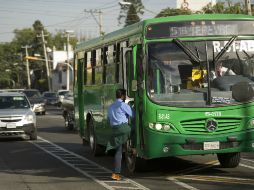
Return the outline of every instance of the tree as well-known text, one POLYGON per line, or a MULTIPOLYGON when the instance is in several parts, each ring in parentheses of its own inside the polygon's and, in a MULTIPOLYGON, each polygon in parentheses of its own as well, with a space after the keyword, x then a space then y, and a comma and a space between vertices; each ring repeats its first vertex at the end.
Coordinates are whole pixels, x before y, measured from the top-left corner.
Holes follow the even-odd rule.
MULTIPOLYGON (((12 41, 8 43, 4 43, 0 44, 0 87, 3 88, 6 84, 5 88, 12 85, 14 81, 17 86, 15 87, 25 87, 27 84, 27 75, 25 65, 25 50, 21 47, 28 45, 32 47, 28 49, 28 54, 33 57, 35 53, 44 56, 44 53, 41 38, 37 36, 41 34, 42 29, 45 35, 46 46, 52 49, 55 45, 57 49, 62 49, 66 43, 66 37, 62 33, 58 32, 57 34, 53 35, 46 30, 40 20, 36 20, 33 24, 31 28, 15 29, 14 32, 15 35, 12 41), (4 71, 8 70, 8 72, 4 71)), ((35 61, 29 60, 29 67, 31 71, 33 70, 35 74, 34 81, 32 81, 32 87, 44 90, 46 90, 45 85, 47 87, 45 61, 35 61)), ((77 42, 77 38, 70 38, 70 43, 74 47, 77 42)))
POLYGON ((246 10, 243 4, 239 3, 234 4, 229 1, 228 0, 227 4, 223 2, 219 2, 214 5, 213 5, 210 3, 203 8, 202 11, 205 13, 213 14, 217 13, 222 14, 246 14, 246 10))
POLYGON ((170 7, 166 8, 160 11, 160 12, 157 16, 156 14, 156 18, 161 17, 171 16, 180 15, 188 15, 192 14, 191 10, 187 9, 177 9, 169 8, 170 7))
POLYGON ((139 16, 143 15, 144 11, 143 12, 144 7, 142 1, 143 0, 123 0, 124 3, 127 3, 125 4, 120 4, 121 8, 120 13, 118 19, 119 24, 123 24, 122 23, 124 19, 124 26, 127 26, 135 23, 140 21, 140 17, 139 16))

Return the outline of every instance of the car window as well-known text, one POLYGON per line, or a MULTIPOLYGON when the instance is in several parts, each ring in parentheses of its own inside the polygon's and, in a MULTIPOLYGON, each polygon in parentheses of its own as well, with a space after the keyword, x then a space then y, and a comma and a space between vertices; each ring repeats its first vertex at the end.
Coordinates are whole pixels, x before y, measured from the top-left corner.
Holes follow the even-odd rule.
POLYGON ((53 97, 56 97, 56 93, 46 93, 45 92, 44 97, 51 97, 49 98, 53 97))
POLYGON ((22 109, 31 107, 29 105, 29 104, 27 100, 24 96, 1 96, 0 99, 0 109, 22 109))
POLYGON ((39 91, 24 91, 24 92, 28 98, 37 98, 41 97, 41 95, 39 91))
POLYGON ((57 94, 62 95, 64 95, 68 93, 68 91, 61 91, 57 94))

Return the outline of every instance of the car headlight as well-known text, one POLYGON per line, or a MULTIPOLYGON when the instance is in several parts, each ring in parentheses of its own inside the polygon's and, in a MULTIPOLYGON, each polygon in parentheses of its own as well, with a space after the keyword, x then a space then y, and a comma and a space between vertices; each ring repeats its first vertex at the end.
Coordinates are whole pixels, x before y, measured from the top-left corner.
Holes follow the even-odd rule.
POLYGON ((34 121, 34 116, 29 114, 27 115, 26 115, 24 119, 26 122, 33 123, 34 121))

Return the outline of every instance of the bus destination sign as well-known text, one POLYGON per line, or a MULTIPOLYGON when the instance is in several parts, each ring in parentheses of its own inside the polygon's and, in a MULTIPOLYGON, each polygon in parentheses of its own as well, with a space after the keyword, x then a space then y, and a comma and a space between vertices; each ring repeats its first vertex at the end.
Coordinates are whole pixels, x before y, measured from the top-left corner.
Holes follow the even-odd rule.
POLYGON ((152 24, 147 27, 147 32, 146 36, 148 39, 165 38, 187 37, 196 36, 212 36, 235 35, 246 35, 250 34, 251 35, 254 28, 254 21, 234 21, 230 20, 232 21, 198 21, 178 22, 164 23, 152 24))

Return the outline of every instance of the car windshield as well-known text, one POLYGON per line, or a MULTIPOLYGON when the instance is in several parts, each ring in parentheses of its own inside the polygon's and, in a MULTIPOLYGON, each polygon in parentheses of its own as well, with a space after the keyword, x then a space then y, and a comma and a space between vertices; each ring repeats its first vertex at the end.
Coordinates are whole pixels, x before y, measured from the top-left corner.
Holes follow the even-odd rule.
POLYGON ((0 109, 21 109, 28 108, 30 107, 28 102, 26 98, 23 96, 0 96, 0 109))
POLYGON ((244 82, 249 84, 253 84, 254 78, 254 40, 237 40, 233 38, 228 41, 190 41, 186 42, 180 41, 153 43, 148 44, 148 67, 146 83, 148 88, 148 94, 153 101, 162 104, 184 107, 202 107, 208 105, 208 101, 210 98, 210 105, 215 106, 220 106, 240 103, 232 96, 232 87, 237 84, 244 82), (223 48, 228 44, 228 49, 223 48))
POLYGON ((60 95, 64 95, 68 93, 70 91, 61 91, 57 93, 60 95))
POLYGON ((38 91, 24 91, 24 92, 28 98, 40 98, 41 96, 40 92, 38 91))
POLYGON ((46 93, 45 92, 44 97, 55 98, 56 97, 56 93, 46 93))

